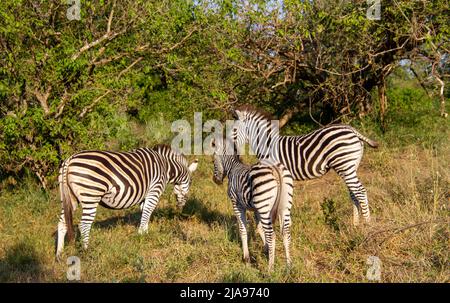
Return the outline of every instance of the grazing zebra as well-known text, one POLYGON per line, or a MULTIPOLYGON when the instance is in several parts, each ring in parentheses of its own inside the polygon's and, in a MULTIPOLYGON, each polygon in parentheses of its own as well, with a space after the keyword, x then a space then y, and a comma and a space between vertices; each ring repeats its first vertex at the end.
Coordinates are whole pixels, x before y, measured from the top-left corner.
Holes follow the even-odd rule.
POLYGON ((291 222, 290 211, 292 203, 293 181, 291 174, 281 163, 274 164, 273 162, 263 161, 251 166, 242 163, 231 140, 227 139, 221 140, 214 139, 211 144, 214 149, 214 174, 213 179, 215 183, 222 184, 224 177, 228 175, 228 195, 232 202, 234 212, 237 218, 245 262, 250 262, 247 240, 246 213, 247 209, 254 211, 254 215, 257 226, 257 230, 263 241, 265 249, 269 254, 269 272, 272 268, 274 263, 275 245, 274 223, 278 216, 283 237, 283 242, 288 266, 292 263, 289 250, 290 242, 290 228, 291 222))
POLYGON ((260 160, 266 158, 271 158, 284 164, 293 176, 294 180, 305 180, 317 178, 327 173, 330 169, 334 169, 339 176, 343 178, 349 190, 351 198, 354 204, 353 209, 353 223, 356 227, 359 223, 359 211, 367 223, 371 220, 366 190, 358 179, 356 172, 363 154, 363 142, 374 148, 378 147, 378 143, 362 135, 349 125, 330 125, 301 136, 282 136, 278 134, 278 129, 271 127, 271 116, 249 105, 244 105, 234 110, 234 115, 237 119, 232 136, 238 146, 241 146, 247 142, 260 160))
POLYGON ((182 208, 186 202, 186 198, 191 182, 191 174, 197 167, 197 159, 189 167, 187 160, 183 155, 176 152, 166 145, 157 145, 153 149, 143 148, 128 152, 94 151, 83 151, 73 155, 64 161, 60 169, 59 179, 62 208, 57 230, 56 253, 56 258, 59 259, 64 245, 64 238, 67 232, 69 241, 73 239, 74 234, 73 225, 73 213, 77 206, 77 202, 82 206, 82 218, 79 226, 81 234, 83 246, 86 250, 88 245, 90 229, 95 217, 98 204, 111 209, 125 209, 140 203, 142 214, 139 230, 140 234, 147 232, 150 217, 158 202, 168 182, 174 184, 174 192, 177 198, 177 206, 182 208))

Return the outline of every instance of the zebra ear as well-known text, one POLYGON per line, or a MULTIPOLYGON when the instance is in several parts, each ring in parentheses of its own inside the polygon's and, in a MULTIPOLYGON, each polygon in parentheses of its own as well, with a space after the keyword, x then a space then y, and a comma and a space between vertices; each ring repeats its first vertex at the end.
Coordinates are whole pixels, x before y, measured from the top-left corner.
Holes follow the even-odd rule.
POLYGON ((197 169, 198 165, 198 159, 195 159, 189 166, 188 168, 191 173, 195 171, 197 169))
POLYGON ((233 118, 238 119, 238 116, 236 112, 238 111, 234 109, 232 109, 231 112, 233 118))
POLYGON ((244 113, 239 110, 235 109, 237 110, 233 110, 233 116, 234 118, 239 120, 244 121, 245 118, 244 113))

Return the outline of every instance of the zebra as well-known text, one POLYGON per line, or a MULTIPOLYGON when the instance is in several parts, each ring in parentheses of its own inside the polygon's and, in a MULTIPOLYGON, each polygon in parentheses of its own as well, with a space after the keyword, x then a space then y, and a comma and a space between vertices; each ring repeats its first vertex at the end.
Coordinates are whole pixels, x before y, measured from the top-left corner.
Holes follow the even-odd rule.
POLYGON ((89 240, 89 233, 99 204, 109 209, 125 209, 140 203, 142 213, 140 225, 138 230, 139 234, 147 233, 150 216, 155 208, 168 182, 174 184, 174 192, 177 198, 177 205, 180 209, 185 205, 191 182, 191 175, 196 169, 198 165, 198 159, 189 165, 185 156, 176 152, 166 145, 158 145, 152 148, 141 148, 128 152, 100 151, 96 150, 79 152, 71 156, 62 163, 59 173, 59 185, 62 208, 57 228, 56 251, 56 259, 59 260, 64 246, 64 238, 67 233, 69 242, 74 238, 73 221, 73 215, 78 203, 82 209, 82 216, 79 228, 81 233, 83 249, 87 249, 89 240))
POLYGON ((327 173, 330 169, 334 169, 347 185, 353 205, 353 225, 357 227, 359 223, 360 211, 367 224, 370 222, 370 213, 366 190, 357 177, 357 169, 363 155, 363 141, 373 148, 378 148, 378 143, 364 136, 349 125, 337 124, 326 126, 304 135, 298 136, 282 136, 278 134, 278 129, 273 127, 270 115, 250 105, 244 105, 234 109, 233 114, 236 119, 231 136, 238 146, 242 146, 248 142, 251 148, 255 152, 258 159, 273 158, 281 162, 291 173, 295 180, 307 180, 317 178, 327 173))
POLYGON ((290 212, 293 194, 293 179, 289 171, 280 163, 262 161, 251 166, 242 163, 236 152, 236 147, 229 138, 223 139, 214 138, 210 144, 213 149, 214 167, 213 181, 217 184, 222 184, 224 177, 228 176, 228 195, 232 202, 234 212, 238 222, 244 260, 247 264, 250 260, 247 239, 246 216, 246 210, 253 210, 257 230, 264 243, 265 250, 268 254, 269 262, 268 266, 270 272, 273 268, 275 253, 275 242, 274 225, 277 217, 280 223, 287 265, 291 266, 291 258, 289 248, 291 239, 290 232, 291 221, 290 212))

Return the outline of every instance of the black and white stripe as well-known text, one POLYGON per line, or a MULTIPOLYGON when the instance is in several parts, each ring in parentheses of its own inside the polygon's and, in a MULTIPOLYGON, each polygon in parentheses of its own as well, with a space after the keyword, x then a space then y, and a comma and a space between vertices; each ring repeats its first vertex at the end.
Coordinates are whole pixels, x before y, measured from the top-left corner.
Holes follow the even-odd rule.
POLYGON ((79 227, 84 249, 88 246, 90 228, 94 220, 98 204, 111 209, 125 209, 140 203, 142 212, 139 233, 146 233, 150 217, 158 202, 168 182, 174 184, 174 192, 177 197, 177 204, 180 208, 184 206, 191 182, 191 173, 197 168, 197 160, 189 166, 186 158, 165 145, 158 145, 152 149, 142 148, 129 152, 95 151, 83 151, 73 155, 64 161, 60 169, 59 179, 62 208, 57 232, 56 256, 59 260, 64 244, 64 238, 67 232, 70 241, 73 237, 72 215, 78 204, 82 205, 82 215, 79 227))
POLYGON ((289 171, 280 163, 262 161, 251 166, 242 163, 231 140, 214 139, 212 143, 214 150, 214 175, 213 179, 217 184, 221 184, 225 176, 228 176, 228 195, 232 202, 234 212, 237 218, 245 262, 250 261, 247 241, 246 210, 253 210, 257 226, 257 230, 263 240, 265 248, 269 253, 269 270, 273 268, 275 251, 275 240, 274 227, 275 219, 279 220, 283 237, 283 242, 288 265, 292 264, 289 250, 290 242, 290 230, 291 222, 290 211, 292 203, 293 189, 293 180, 289 171))
POLYGON ((271 126, 271 118, 261 111, 250 106, 243 106, 234 111, 235 116, 238 120, 234 129, 232 136, 238 146, 248 143, 259 159, 269 158, 282 163, 292 174, 294 180, 306 180, 320 177, 333 168, 344 180, 349 190, 351 198, 354 203, 353 214, 353 224, 358 226, 360 210, 365 221, 370 221, 370 213, 366 190, 357 177, 357 169, 363 155, 363 142, 367 143, 372 147, 378 147, 377 143, 362 135, 349 125, 333 125, 327 126, 302 136, 279 136, 277 129, 271 126))

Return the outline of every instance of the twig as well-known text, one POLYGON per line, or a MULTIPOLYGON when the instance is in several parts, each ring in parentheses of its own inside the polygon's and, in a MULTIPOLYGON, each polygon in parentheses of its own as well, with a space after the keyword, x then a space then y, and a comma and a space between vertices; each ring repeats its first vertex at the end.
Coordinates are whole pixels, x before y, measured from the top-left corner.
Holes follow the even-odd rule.
POLYGON ((116 1, 114 1, 112 7, 108 20, 107 28, 107 32, 108 34, 111 30, 112 18, 113 18, 114 10, 116 5, 116 1))
POLYGON ((52 86, 49 86, 44 93, 39 92, 36 88, 33 92, 35 96, 40 103, 43 109, 46 116, 49 112, 49 108, 47 100, 50 95, 52 88, 52 86))
POLYGON ((121 30, 123 31, 112 33, 113 32, 108 32, 106 33, 98 39, 92 42, 87 44, 81 48, 80 49, 78 52, 71 57, 72 60, 76 60, 81 54, 90 49, 105 41, 106 40, 110 41, 112 40, 119 35, 124 33, 127 30, 121 30))
POLYGON ((138 58, 125 69, 120 72, 117 77, 118 78, 119 78, 124 74, 127 72, 135 65, 143 59, 143 57, 140 57, 138 58))
POLYGON ((102 36, 96 40, 83 46, 80 50, 71 57, 72 60, 76 60, 81 54, 106 40, 110 41, 119 35, 125 32, 126 31, 125 29, 119 32, 111 32, 111 26, 115 7, 116 3, 114 0, 111 11, 108 18, 107 29, 106 33, 102 36))
POLYGON ((55 118, 56 119, 60 117, 66 104, 69 99, 69 96, 66 90, 65 90, 63 95, 61 99, 61 102, 58 107, 56 111, 55 118))
POLYGON ((172 51, 177 48, 181 45, 188 39, 192 36, 193 33, 197 31, 196 27, 195 29, 194 27, 189 33, 178 42, 174 44, 174 45, 167 49, 163 49, 162 52, 168 52, 172 51))
POLYGON ((428 224, 435 223, 449 223, 448 220, 428 220, 430 221, 426 221, 413 224, 402 227, 399 227, 381 230, 366 236, 362 242, 360 243, 362 244, 365 242, 370 238, 372 238, 377 235, 388 232, 393 232, 393 235, 387 237, 383 242, 385 241, 394 235, 400 232, 413 228, 428 224))
POLYGON ((111 93, 111 90, 108 90, 108 91, 94 100, 89 106, 85 107, 81 113, 80 113, 79 117, 82 118, 84 117, 86 113, 87 113, 102 99, 110 93, 111 93))

